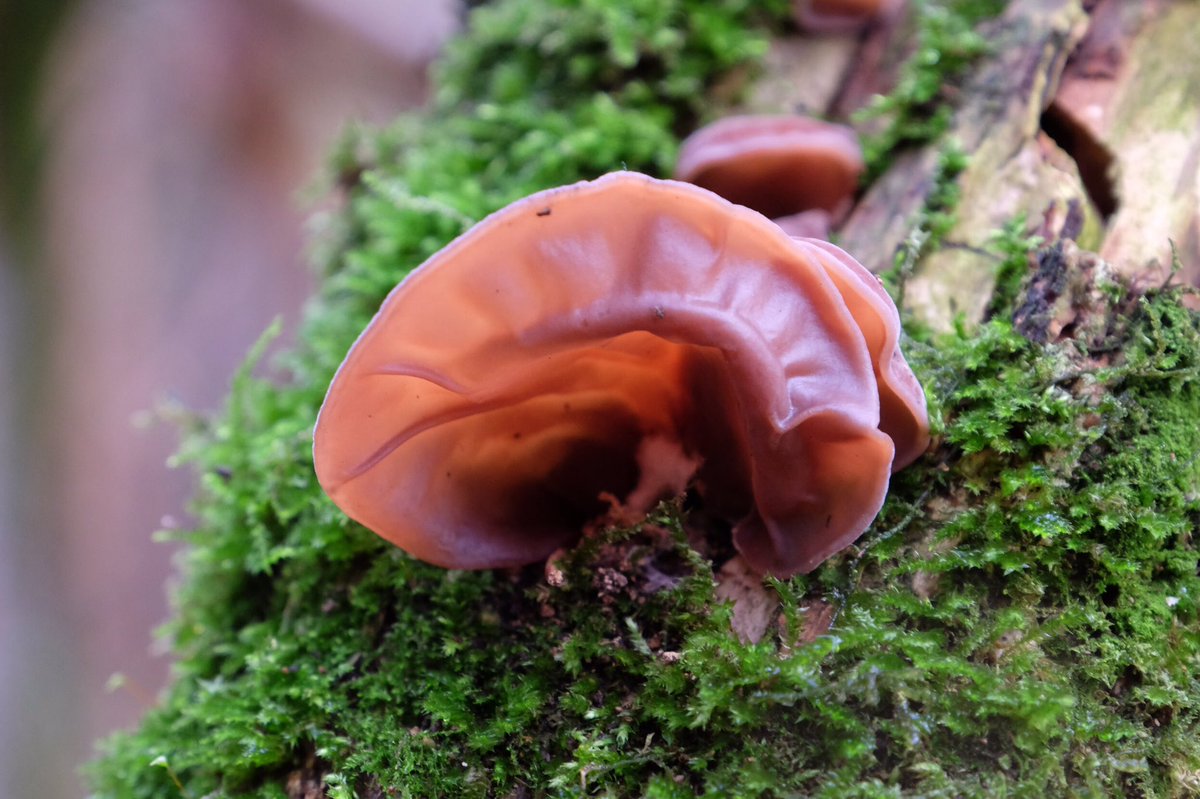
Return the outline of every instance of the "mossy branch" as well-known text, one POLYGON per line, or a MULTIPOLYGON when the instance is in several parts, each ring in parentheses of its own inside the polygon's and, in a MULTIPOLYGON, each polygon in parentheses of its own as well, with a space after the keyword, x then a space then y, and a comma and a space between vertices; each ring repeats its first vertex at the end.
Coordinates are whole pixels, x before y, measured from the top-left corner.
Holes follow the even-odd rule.
MULTIPOLYGON (((1200 786, 1200 576, 1195 531, 1200 518, 1200 323, 1181 288, 1138 291, 1055 231, 1034 234, 1011 215, 976 241, 955 234, 983 200, 970 181, 981 149, 959 137, 969 161, 938 137, 910 158, 891 148, 916 141, 910 125, 879 151, 876 164, 942 176, 911 193, 882 177, 870 192, 914 211, 896 230, 934 235, 911 250, 914 272, 928 268, 928 243, 964 241, 1001 271, 1000 291, 981 294, 986 321, 910 327, 906 352, 927 388, 936 441, 924 458, 894 477, 889 500, 861 543, 805 577, 767 581, 780 603, 761 642, 741 641, 730 628, 733 609, 717 597, 713 567, 732 552, 720 529, 699 535, 696 509, 669 503, 639 526, 601 531, 543 567, 474 573, 446 572, 413 560, 346 519, 322 494, 311 472, 311 427, 329 377, 388 289, 468 223, 526 193, 620 167, 666 174, 680 134, 704 114, 704 98, 735 66, 752 64, 786 22, 786 4, 726 0, 503 0, 481 10, 441 66, 435 112, 346 140, 336 170, 347 201, 321 242, 324 284, 282 375, 238 374, 224 415, 191 431, 183 456, 200 477, 185 573, 168 630, 178 659, 175 682, 138 730, 109 739, 89 772, 96 797, 652 797, 1186 795, 1200 786)), ((996 55, 958 47, 978 36, 968 3, 926 1, 923 13, 944 15, 942 43, 981 61, 948 60, 948 78, 927 53, 887 107, 901 119, 941 120, 960 131, 973 82, 996 72, 996 55), (967 90, 928 93, 938 75, 967 90)), ((1068 52, 1076 5, 1063 18, 1031 17, 1025 31, 1059 31, 1047 58, 1017 62, 1048 69, 1068 52)))

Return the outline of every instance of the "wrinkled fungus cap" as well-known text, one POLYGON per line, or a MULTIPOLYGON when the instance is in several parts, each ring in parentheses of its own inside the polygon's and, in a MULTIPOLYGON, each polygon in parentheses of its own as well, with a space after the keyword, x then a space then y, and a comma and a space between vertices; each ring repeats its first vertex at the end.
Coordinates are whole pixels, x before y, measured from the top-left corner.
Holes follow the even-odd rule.
POLYGON ((823 261, 829 277, 833 280, 862 334, 870 353, 880 399, 880 427, 895 443, 895 454, 892 468, 894 472, 910 464, 924 452, 930 442, 926 402, 923 389, 905 360, 899 346, 901 329, 897 310, 880 279, 844 251, 825 240, 794 238, 798 246, 818 249, 841 268, 830 268, 828 259, 823 261))
POLYGON ((836 223, 850 207, 864 164, 858 137, 852 129, 802 116, 745 115, 724 118, 693 133, 682 144, 675 170, 675 178, 706 188, 737 204, 744 205, 774 219, 815 209, 827 211, 836 223))
POLYGON ((898 4, 899 0, 795 0, 793 7, 794 15, 797 24, 801 29, 819 33, 831 33, 852 31, 862 28, 875 19, 889 12, 898 4))
POLYGON ((734 523, 734 543, 754 569, 782 577, 809 570, 856 538, 868 526, 885 498, 897 435, 908 452, 926 417, 919 387, 896 350, 896 312, 869 274, 831 245, 790 238, 769 220, 692 185, 618 172, 600 179, 535 194, 491 215, 433 257, 395 288, 340 367, 319 414, 313 447, 320 484, 348 515, 423 560, 451 568, 492 568, 535 562, 571 540, 606 510, 606 495, 643 514, 659 499, 692 484, 710 509, 734 523), (902 418, 881 428, 880 400, 902 418))

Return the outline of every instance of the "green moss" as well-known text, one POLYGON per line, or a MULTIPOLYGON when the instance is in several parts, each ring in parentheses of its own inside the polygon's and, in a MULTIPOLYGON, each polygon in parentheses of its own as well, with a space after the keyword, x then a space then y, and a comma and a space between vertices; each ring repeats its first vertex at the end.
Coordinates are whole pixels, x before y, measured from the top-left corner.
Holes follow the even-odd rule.
POLYGON ((1031 256, 1035 253, 1042 243, 1041 237, 1030 234, 1026 218, 1022 214, 1012 220, 997 232, 990 243, 992 247, 1002 258, 996 273, 996 285, 989 303, 987 317, 1006 313, 1010 316, 1016 307, 1019 293, 1029 270, 1031 256))
MULTIPOLYGON (((711 87, 727 67, 760 51, 765 23, 747 3, 676 0, 632 4, 628 19, 605 11, 609 4, 579 0, 579 27, 563 2, 513 0, 476 15, 472 31, 441 69, 440 110, 426 119, 348 138, 335 162, 349 201, 322 241, 324 284, 281 380, 238 373, 222 417, 193 420, 180 460, 198 471, 201 485, 171 634, 178 660, 176 681, 138 729, 109 739, 89 774, 96 797, 282 797, 322 783, 332 797, 652 797, 1184 795, 1200 781, 1200 584, 1194 531, 1200 515, 1200 324, 1171 291, 1145 298, 1113 319, 1108 340, 1035 345, 997 316, 974 332, 909 341, 906 351, 928 390, 936 438, 930 453, 895 477, 885 509, 858 544, 810 575, 771 583, 781 596, 780 620, 760 644, 741 643, 730 631, 731 608, 714 597, 712 563, 688 544, 685 509, 669 505, 636 530, 606 530, 544 567, 476 573, 446 572, 414 561, 346 518, 322 495, 311 472, 311 426, 331 373, 387 289, 477 217, 529 191, 626 165, 654 172, 664 170, 698 97, 679 86, 711 87), (477 66, 527 45, 517 22, 551 12, 535 43, 557 29, 582 46, 543 45, 541 75, 520 57, 502 75, 477 66), (621 90, 644 73, 643 89, 621 90)), ((998 254, 1031 248, 1014 227, 998 254)))
POLYGON ((864 140, 865 180, 869 183, 882 175, 897 148, 917 146, 937 140, 948 128, 953 110, 952 95, 971 64, 988 50, 987 40, 974 30, 980 22, 994 17, 1005 8, 1005 0, 913 0, 913 40, 917 47, 901 68, 896 87, 886 95, 882 95, 857 115, 857 122, 883 120, 883 128, 864 140))
POLYGON ((610 93, 620 105, 652 105, 669 110, 678 119, 694 119, 700 115, 713 78, 764 54, 767 42, 759 36, 746 36, 746 24, 779 23, 789 12, 787 1, 726 0, 713 3, 636 0, 618 4, 603 0, 549 0, 535 3, 503 2, 479 9, 472 17, 469 34, 451 47, 440 65, 438 103, 444 109, 459 109, 485 98, 497 104, 536 102, 559 108, 595 91, 610 93))

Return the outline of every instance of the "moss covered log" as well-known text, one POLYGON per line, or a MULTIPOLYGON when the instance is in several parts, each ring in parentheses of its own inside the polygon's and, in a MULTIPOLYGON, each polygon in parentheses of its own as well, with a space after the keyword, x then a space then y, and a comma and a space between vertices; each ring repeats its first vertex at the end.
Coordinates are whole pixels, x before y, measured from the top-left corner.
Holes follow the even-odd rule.
MULTIPOLYGON (((1133 290, 1066 238, 1042 242, 1017 219, 988 244, 1001 277, 984 322, 936 335, 913 328, 905 349, 930 398, 936 443, 920 461, 896 476, 884 510, 859 543, 809 575, 767 584, 780 601, 762 641, 744 642, 731 629, 732 606, 716 597, 713 573, 730 554, 727 531, 697 528, 701 511, 686 500, 661 507, 644 525, 592 535, 550 565, 508 571, 446 572, 413 560, 341 515, 315 484, 310 453, 313 420, 332 373, 387 291, 410 270, 484 214, 530 192, 623 168, 667 175, 680 137, 714 113, 706 98, 728 90, 729 75, 752 70, 788 17, 787 3, 731 0, 503 0, 480 9, 439 66, 436 107, 424 116, 349 137, 334 160, 344 205, 316 248, 324 279, 297 344, 268 379, 255 376, 252 355, 219 418, 192 420, 180 458, 200 480, 170 635, 177 661, 175 681, 137 730, 110 738, 88 772, 95 797, 584 797, 1188 796, 1200 790, 1200 422, 1200 323, 1185 289, 1133 290)), ((954 112, 952 85, 987 48, 970 29, 999 3, 916 2, 917 54, 889 102, 873 165, 903 146, 926 145, 943 154, 942 186, 917 222, 920 240, 958 201, 950 187, 966 156, 941 139, 954 112)), ((899 269, 888 284, 902 292, 908 269, 899 269)))

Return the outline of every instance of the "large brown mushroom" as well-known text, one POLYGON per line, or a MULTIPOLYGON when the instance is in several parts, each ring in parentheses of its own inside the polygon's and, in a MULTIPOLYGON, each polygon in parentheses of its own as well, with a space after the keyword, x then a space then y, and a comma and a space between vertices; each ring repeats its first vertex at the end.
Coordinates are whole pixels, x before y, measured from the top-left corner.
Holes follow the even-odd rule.
POLYGON ((827 230, 830 224, 836 224, 850 208, 864 164, 858 136, 851 128, 798 115, 742 115, 724 118, 693 133, 682 143, 675 170, 675 177, 713 191, 732 202, 746 206, 772 218, 796 217, 797 226, 778 219, 789 232, 827 230))
POLYGON ((810 570, 866 529, 884 499, 896 445, 910 458, 926 425, 923 397, 896 349, 896 309, 832 245, 792 240, 768 219, 691 185, 617 172, 597 180, 535 194, 490 216, 425 263, 395 289, 351 350, 331 385, 315 429, 314 454, 318 479, 335 502, 353 518, 421 559, 451 568, 491 568, 535 562, 571 540, 615 498, 633 512, 645 512, 659 499, 692 484, 710 509, 734 523, 734 544, 757 571, 783 576, 810 570), (880 399, 896 418, 881 428, 880 399))

